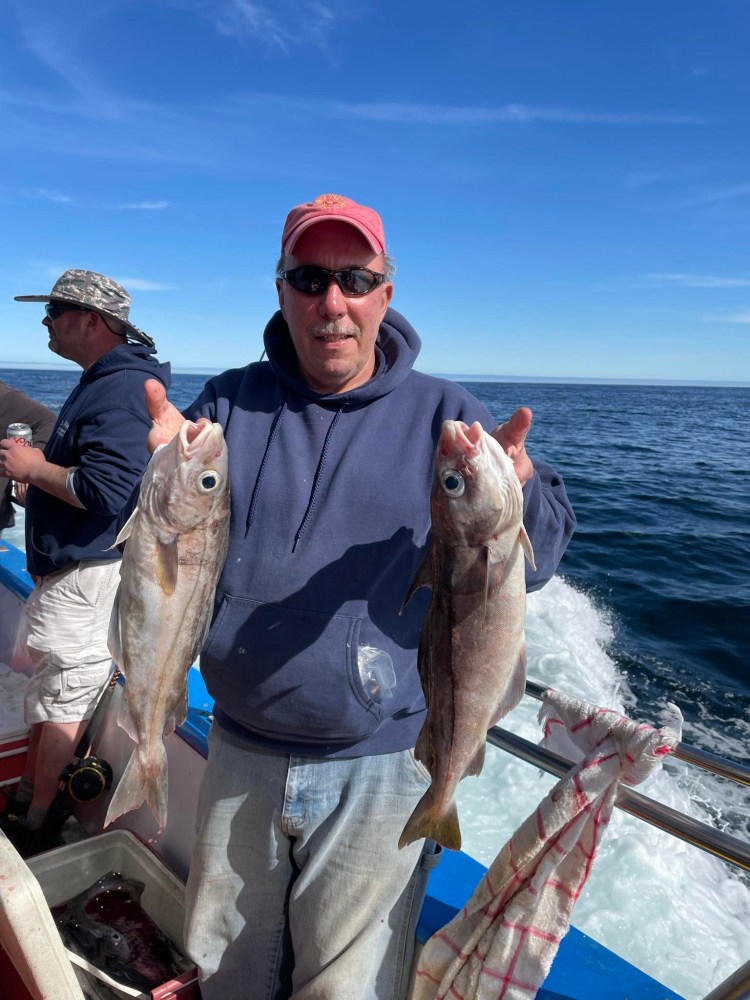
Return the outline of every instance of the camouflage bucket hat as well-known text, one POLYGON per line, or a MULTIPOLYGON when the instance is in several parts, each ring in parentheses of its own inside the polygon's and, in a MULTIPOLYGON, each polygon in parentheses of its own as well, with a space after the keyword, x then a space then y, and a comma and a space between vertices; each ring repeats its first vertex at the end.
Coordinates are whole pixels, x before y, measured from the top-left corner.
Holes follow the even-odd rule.
POLYGON ((92 271, 77 269, 70 269, 65 271, 55 283, 50 293, 45 295, 15 296, 15 301, 35 302, 64 301, 84 306, 101 315, 104 320, 114 320, 119 327, 113 327, 113 332, 119 333, 131 340, 152 348, 156 345, 151 337, 133 325, 129 319, 131 299, 126 289, 112 279, 92 271))

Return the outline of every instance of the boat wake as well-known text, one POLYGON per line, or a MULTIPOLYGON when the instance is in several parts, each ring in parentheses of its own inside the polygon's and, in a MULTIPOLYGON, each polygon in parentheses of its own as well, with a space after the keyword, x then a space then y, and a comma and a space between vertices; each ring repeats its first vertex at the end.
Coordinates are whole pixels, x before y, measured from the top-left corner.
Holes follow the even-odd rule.
MULTIPOLYGON (((750 887, 739 870, 616 809, 589 881, 573 913, 574 925, 689 1000, 698 1000, 741 965, 750 953, 750 887)), ((529 596, 526 627, 530 679, 638 719, 638 697, 606 650, 615 635, 611 614, 563 579, 556 577, 541 591, 529 596)), ((554 784, 555 779, 489 745, 482 777, 461 782, 458 797, 465 849, 488 866, 510 836, 554 784)), ((736 836, 747 839, 750 798, 740 786, 672 759, 637 790, 736 836)), ((527 697, 503 722, 503 727, 538 744, 542 735, 536 717, 540 704, 527 697)), ((644 722, 662 726, 663 719, 642 718, 644 722)))

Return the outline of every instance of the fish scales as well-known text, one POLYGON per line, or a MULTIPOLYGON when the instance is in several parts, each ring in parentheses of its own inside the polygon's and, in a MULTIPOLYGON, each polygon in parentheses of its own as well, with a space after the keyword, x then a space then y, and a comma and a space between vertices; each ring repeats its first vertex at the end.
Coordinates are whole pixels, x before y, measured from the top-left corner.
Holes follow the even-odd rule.
POLYGON ((216 584, 226 556, 229 528, 229 493, 226 445, 220 425, 206 422, 196 425, 186 420, 171 443, 155 451, 143 476, 137 508, 116 541, 126 541, 120 572, 120 582, 110 625, 109 644, 112 657, 126 678, 125 696, 118 722, 137 744, 112 798, 105 819, 105 827, 118 816, 147 802, 161 829, 167 821, 167 764, 164 740, 187 715, 187 673, 200 652, 210 625, 216 584))
POLYGON ((460 849, 461 838, 455 799, 456 786, 464 776, 480 774, 484 761, 487 730, 516 705, 524 693, 526 671, 524 554, 533 565, 533 552, 523 525, 523 496, 513 464, 497 442, 476 423, 469 427, 459 421, 445 421, 437 448, 431 502, 432 529, 430 545, 405 600, 423 585, 433 590, 420 641, 418 663, 428 713, 418 739, 415 754, 431 773, 432 783, 405 825, 399 847, 427 836, 452 849, 460 849))

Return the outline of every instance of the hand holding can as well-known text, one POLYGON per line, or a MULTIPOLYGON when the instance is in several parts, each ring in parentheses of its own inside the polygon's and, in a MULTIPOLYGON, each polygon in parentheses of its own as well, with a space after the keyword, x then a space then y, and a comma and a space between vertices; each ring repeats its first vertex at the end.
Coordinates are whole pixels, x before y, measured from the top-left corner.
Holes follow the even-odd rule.
MULTIPOLYGON (((32 447, 33 437, 33 431, 30 425, 20 422, 16 422, 8 425, 7 430, 7 438, 13 440, 14 444, 26 447, 32 447)), ((11 499, 25 507, 26 489, 25 483, 21 489, 18 483, 11 480, 11 499)))

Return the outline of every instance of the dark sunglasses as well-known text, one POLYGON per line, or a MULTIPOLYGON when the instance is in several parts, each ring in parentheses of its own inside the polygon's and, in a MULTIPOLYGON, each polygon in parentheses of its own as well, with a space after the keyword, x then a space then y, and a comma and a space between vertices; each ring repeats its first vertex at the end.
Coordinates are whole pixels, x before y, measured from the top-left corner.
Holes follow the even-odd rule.
POLYGON ((279 272, 281 278, 285 280, 296 290, 307 295, 321 295, 328 287, 334 279, 345 296, 365 296, 385 280, 385 275, 363 267, 351 267, 339 270, 330 270, 314 265, 302 265, 290 270, 279 272))
POLYGON ((50 302, 45 305, 45 310, 47 318, 53 321, 66 312, 73 311, 92 311, 87 307, 70 303, 58 302, 50 302))

